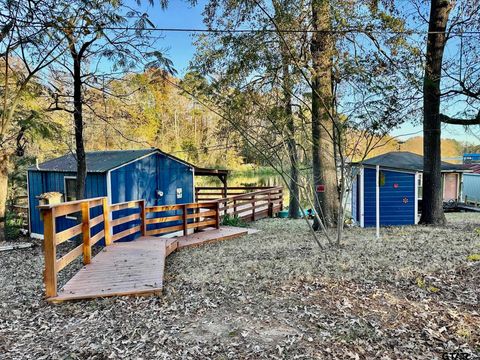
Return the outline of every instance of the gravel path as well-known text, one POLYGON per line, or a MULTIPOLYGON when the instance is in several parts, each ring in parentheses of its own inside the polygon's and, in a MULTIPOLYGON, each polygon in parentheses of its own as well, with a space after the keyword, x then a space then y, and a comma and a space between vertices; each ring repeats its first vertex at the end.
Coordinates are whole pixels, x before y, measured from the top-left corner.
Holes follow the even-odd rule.
MULTIPOLYGON (((329 248, 324 252, 317 248, 303 220, 262 220, 253 225, 262 231, 242 238, 180 251, 168 257, 163 297, 115 298, 50 305, 43 300, 42 270, 43 260, 40 247, 0 253, 0 359, 239 359, 297 359, 443 359, 447 352, 462 351, 473 359, 480 354, 480 262, 467 261, 467 256, 480 252, 480 214, 449 214, 449 226, 443 228, 411 227, 382 229, 382 239, 376 240, 372 229, 347 228, 343 247, 339 249, 329 248)), ((78 261, 60 273, 61 284, 81 266, 78 261)))

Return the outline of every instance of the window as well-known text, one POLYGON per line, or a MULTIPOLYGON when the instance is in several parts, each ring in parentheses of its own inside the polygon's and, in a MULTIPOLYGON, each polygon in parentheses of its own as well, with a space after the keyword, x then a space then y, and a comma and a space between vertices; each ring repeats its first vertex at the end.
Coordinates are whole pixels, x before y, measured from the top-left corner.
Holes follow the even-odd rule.
POLYGON ((65 177, 65 189, 64 194, 65 200, 66 202, 71 201, 75 201, 76 199, 76 178, 74 177, 65 177))
POLYGON ((384 186, 386 181, 386 176, 384 171, 380 171, 379 174, 379 186, 384 186))
POLYGON ((418 199, 420 200, 422 199, 423 189, 423 173, 418 173, 417 176, 417 191, 418 199))

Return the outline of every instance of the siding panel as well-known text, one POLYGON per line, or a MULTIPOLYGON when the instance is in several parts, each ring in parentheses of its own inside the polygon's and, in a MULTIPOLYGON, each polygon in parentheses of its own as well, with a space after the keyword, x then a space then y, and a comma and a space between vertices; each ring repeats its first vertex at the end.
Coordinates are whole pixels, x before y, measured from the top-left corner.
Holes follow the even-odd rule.
MULTIPOLYGON (((29 197, 31 225, 32 233, 43 234, 43 222, 40 217, 40 211, 36 208, 39 204, 37 197, 42 193, 55 191, 64 194, 64 178, 68 176, 76 176, 76 173, 52 172, 28 170, 29 184, 29 197)), ((106 180, 104 174, 88 173, 86 181, 86 198, 106 196, 106 180)), ((71 219, 65 217, 61 217, 56 220, 57 231, 61 231, 78 223, 77 220, 71 219)), ((98 216, 101 212, 101 208, 98 207, 91 210, 91 216, 98 216)), ((92 232, 92 235, 103 229, 103 224, 99 224, 92 232)))
POLYGON ((464 173, 463 176, 463 196, 464 200, 466 198, 475 201, 480 201, 480 174, 474 174, 464 173))
MULTIPOLYGON (((405 173, 387 170, 380 170, 384 175, 385 182, 380 187, 380 226, 404 225, 415 224, 415 219, 414 211, 415 205, 415 174, 405 173)), ((376 173, 375 169, 365 169, 365 226, 376 226, 376 173)))

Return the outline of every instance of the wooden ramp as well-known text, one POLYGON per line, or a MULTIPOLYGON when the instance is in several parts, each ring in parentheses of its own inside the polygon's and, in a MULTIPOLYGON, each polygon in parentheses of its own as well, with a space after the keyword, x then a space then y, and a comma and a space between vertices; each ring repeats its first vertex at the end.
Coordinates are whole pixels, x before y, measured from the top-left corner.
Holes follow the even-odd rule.
POLYGON ((231 227, 222 227, 218 229, 210 229, 190 235, 172 238, 161 238, 150 236, 144 236, 129 242, 118 242, 106 247, 92 259, 91 263, 85 266, 65 284, 55 297, 47 298, 51 302, 57 302, 115 296, 139 296, 160 294, 163 287, 165 260, 168 255, 178 249, 239 237, 248 233, 250 229, 231 227))
POLYGON ((249 229, 245 228, 231 227, 223 226, 219 229, 212 228, 196 233, 185 236, 177 237, 176 239, 178 243, 178 249, 189 247, 194 247, 218 241, 226 240, 238 237, 249 233, 249 229))

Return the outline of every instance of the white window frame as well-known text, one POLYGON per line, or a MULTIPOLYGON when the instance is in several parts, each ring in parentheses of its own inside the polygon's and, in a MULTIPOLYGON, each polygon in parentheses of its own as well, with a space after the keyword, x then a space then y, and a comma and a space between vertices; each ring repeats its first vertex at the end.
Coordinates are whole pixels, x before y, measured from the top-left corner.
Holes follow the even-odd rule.
POLYGON ((418 200, 422 200, 423 196, 423 174, 422 172, 418 172, 417 175, 417 180, 416 184, 418 200), (418 194, 418 189, 421 188, 422 188, 422 194, 420 197, 418 194))

